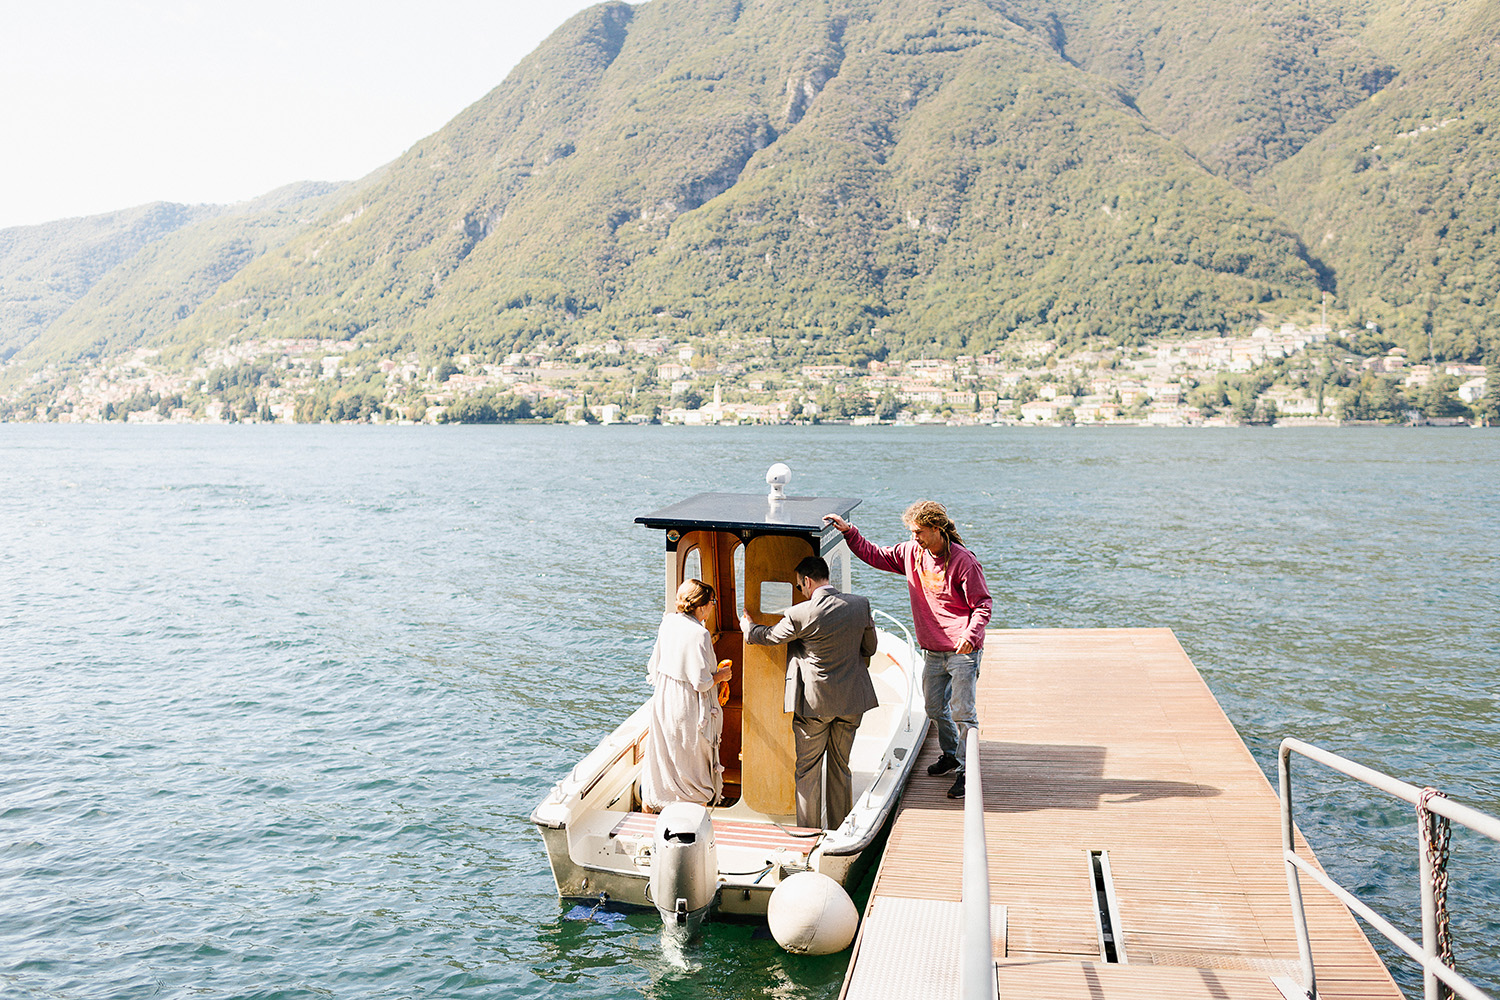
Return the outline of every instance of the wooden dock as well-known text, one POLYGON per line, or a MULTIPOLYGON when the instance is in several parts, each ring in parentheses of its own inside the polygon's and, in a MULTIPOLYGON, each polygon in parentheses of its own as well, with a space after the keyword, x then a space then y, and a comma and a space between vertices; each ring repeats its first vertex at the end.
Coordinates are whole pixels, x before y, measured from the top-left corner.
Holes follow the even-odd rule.
MULTIPOLYGON (((1298 975, 1298 952, 1280 845, 1278 797, 1169 629, 991 631, 987 637, 978 695, 983 789, 999 996, 1096 1000, 1179 998, 1281 1000, 1298 975), (1118 961, 1106 961, 1102 954, 1090 852, 1106 852, 1116 898, 1118 961)), ((938 752, 931 734, 900 806, 871 894, 844 986, 843 1000, 956 996, 962 856, 962 801, 945 798, 952 776, 928 777, 925 768, 938 752)), ((1321 888, 1303 880, 1319 991, 1324 1000, 1401 1000, 1402 995, 1353 917, 1321 888)))

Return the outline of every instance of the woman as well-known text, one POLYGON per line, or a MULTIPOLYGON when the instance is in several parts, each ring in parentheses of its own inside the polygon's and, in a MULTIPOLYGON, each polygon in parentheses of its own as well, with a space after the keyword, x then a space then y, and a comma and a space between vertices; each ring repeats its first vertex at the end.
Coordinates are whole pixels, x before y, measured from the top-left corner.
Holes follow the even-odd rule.
POLYGON ((642 802, 646 812, 656 812, 670 802, 683 801, 707 805, 717 800, 721 792, 723 768, 718 759, 723 717, 717 694, 718 682, 729 678, 729 666, 717 670, 711 636, 706 626, 716 604, 713 588, 699 580, 690 578, 679 587, 676 596, 676 613, 665 615, 648 666, 648 677, 655 688, 651 701, 651 719, 640 783, 642 802))

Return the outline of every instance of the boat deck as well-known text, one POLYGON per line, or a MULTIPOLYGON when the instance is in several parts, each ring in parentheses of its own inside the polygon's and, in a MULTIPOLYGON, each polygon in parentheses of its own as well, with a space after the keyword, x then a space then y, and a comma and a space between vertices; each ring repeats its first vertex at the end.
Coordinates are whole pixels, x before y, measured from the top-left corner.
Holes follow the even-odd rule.
MULTIPOLYGON (((711 821, 716 845, 727 848, 744 848, 764 852, 782 851, 801 856, 803 863, 820 841, 823 831, 818 829, 779 825, 767 821, 753 822, 715 817, 711 821)), ((653 842, 658 815, 639 812, 624 813, 610 831, 609 838, 634 838, 648 845, 653 842)))
MULTIPOLYGON (((1282 998, 1274 979, 1297 980, 1297 945, 1281 855, 1277 796, 1170 629, 1111 630, 992 630, 988 634, 978 694, 982 776, 999 994, 1004 996, 1122 1000, 1139 997, 1282 998), (1116 897, 1118 962, 1102 957, 1090 852, 1106 852, 1116 897)), ((938 752, 931 733, 905 793, 877 874, 843 990, 845 1000, 956 996, 963 825, 962 801, 944 797, 952 776, 928 777, 924 770, 938 752)), ((1324 1000, 1403 997, 1352 916, 1320 888, 1303 880, 1319 991, 1324 1000)))

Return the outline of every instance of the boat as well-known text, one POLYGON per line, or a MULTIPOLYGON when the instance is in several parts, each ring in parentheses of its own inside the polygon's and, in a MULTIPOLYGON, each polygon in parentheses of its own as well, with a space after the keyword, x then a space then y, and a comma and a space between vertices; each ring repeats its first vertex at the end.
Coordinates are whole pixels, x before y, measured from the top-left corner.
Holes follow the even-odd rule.
POLYGON ((674 610, 676 589, 684 579, 699 578, 715 588, 719 602, 709 623, 717 658, 733 663, 720 751, 724 774, 723 797, 696 817, 670 804, 658 815, 642 812, 639 784, 651 705, 643 703, 552 787, 533 812, 561 898, 629 907, 656 907, 666 919, 700 918, 708 908, 718 915, 765 917, 771 894, 783 881, 800 872, 818 872, 847 888, 860 876, 912 770, 927 728, 916 671, 919 663, 909 630, 895 618, 876 609, 878 648, 869 665, 879 704, 864 715, 851 754, 854 808, 835 830, 796 826, 792 716, 783 712, 786 647, 746 644, 735 609, 742 606, 756 624, 774 624, 784 609, 807 597, 795 591, 793 568, 806 556, 820 555, 829 562, 833 584, 848 593, 853 558, 840 532, 824 523, 828 512, 848 518, 860 499, 786 495, 790 472, 778 462, 767 474, 768 494, 703 492, 634 520, 665 537, 665 609, 674 610), (707 875, 682 877, 707 883, 690 892, 662 884, 662 880, 707 864, 707 875), (677 855, 685 846, 698 856, 689 864, 677 855))

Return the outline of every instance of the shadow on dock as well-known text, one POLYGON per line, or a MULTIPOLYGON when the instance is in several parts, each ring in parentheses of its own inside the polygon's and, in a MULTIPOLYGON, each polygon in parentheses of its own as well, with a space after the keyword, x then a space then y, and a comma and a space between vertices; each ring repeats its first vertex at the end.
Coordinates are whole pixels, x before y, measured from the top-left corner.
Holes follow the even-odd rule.
POLYGON ((981 764, 985 780, 985 812, 1023 812, 1044 809, 1097 810, 1105 804, 1124 805, 1173 798, 1208 798, 1224 794, 1221 788, 1189 781, 1107 776, 1105 772, 1106 749, 1100 746, 1017 743, 981 740, 981 764))
MULTIPOLYGON (((1123 777, 1105 774, 1106 750, 1105 746, 1025 743, 981 740, 980 762, 984 783, 985 813, 1020 813, 1041 810, 1090 810, 1169 799, 1218 797, 1224 793, 1222 788, 1190 781, 1123 777)), ((949 774, 934 778, 925 775, 925 767, 937 757, 935 736, 930 735, 905 796, 909 802, 927 807, 962 809, 963 801, 945 798, 952 780, 949 774)))

